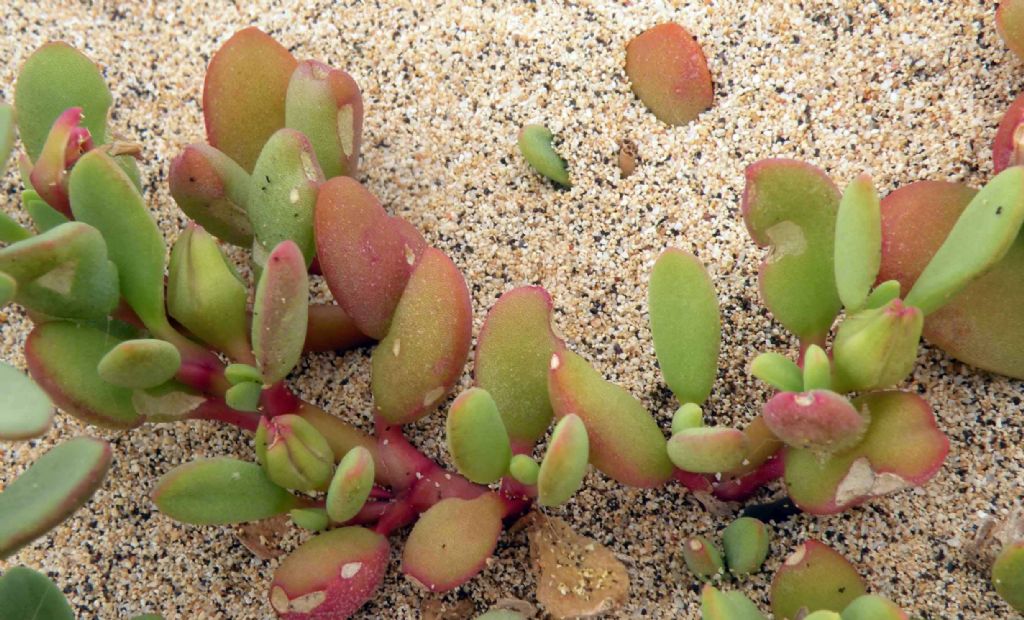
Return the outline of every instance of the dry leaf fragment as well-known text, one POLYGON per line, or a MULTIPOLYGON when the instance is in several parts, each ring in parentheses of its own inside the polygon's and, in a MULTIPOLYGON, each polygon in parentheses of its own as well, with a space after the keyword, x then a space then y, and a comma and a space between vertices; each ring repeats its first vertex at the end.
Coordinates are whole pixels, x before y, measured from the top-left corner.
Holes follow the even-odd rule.
POLYGON ((576 534, 564 520, 536 513, 533 517, 528 533, 532 562, 537 578, 537 600, 554 619, 586 618, 610 611, 628 598, 629 578, 625 567, 610 550, 593 539, 576 534))
POLYGON ((289 519, 288 515, 280 515, 263 520, 241 524, 236 527, 236 537, 240 543, 261 560, 267 560, 281 557, 286 552, 279 546, 284 534, 288 530, 289 519))
POLYGON ((471 601, 465 599, 447 603, 438 598, 432 598, 424 601, 421 608, 420 620, 468 620, 474 617, 476 610, 471 601))

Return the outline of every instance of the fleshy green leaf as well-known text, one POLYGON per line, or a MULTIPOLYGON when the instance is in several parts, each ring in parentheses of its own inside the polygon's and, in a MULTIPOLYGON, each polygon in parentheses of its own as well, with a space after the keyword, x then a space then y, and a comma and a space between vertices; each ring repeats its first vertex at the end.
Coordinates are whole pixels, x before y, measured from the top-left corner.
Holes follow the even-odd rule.
POLYGON ((530 446, 547 431, 553 414, 547 388, 548 365, 552 355, 562 343, 552 327, 553 313, 551 298, 547 291, 540 287, 520 287, 504 293, 489 311, 479 334, 474 362, 474 379, 477 386, 486 389, 493 397, 510 438, 515 446, 530 446))
POLYGON ((794 160, 769 159, 747 167, 742 209, 746 224, 752 238, 759 246, 772 248, 760 268, 760 287, 765 304, 780 323, 803 340, 822 343, 840 308, 834 273, 835 222, 840 193, 825 173, 814 166, 794 160))
POLYGON ((751 365, 750 374, 780 391, 786 391, 797 392, 803 390, 803 372, 797 364, 785 356, 774 352, 766 352, 758 355, 751 365))
POLYGON ((285 240, 275 248, 268 258, 256 290, 252 326, 252 339, 253 349, 265 384, 272 384, 284 378, 298 362, 302 353, 308 318, 308 291, 309 283, 304 260, 299 247, 293 242, 285 240))
POLYGON ((724 573, 724 564, 720 552, 710 540, 701 536, 684 539, 680 547, 683 558, 689 570, 699 579, 703 581, 718 577, 724 573))
POLYGON ((12 151, 16 133, 15 114, 14 107, 5 102, 0 102, 0 177, 6 170, 7 163, 12 151))
POLYGON ((853 400, 853 407, 871 420, 867 432, 856 446, 824 459, 813 450, 787 448, 784 454, 785 472, 784 479, 789 496, 801 510, 814 514, 834 514, 878 496, 898 491, 907 487, 923 485, 939 470, 949 450, 949 442, 938 427, 933 412, 927 403, 915 394, 894 391, 868 393, 853 400))
POLYGON ((225 394, 225 402, 229 407, 238 411, 244 411, 253 412, 258 411, 263 387, 262 382, 240 381, 228 389, 225 394))
POLYGON ((631 486, 651 487, 660 485, 672 475, 672 465, 667 456, 665 438, 655 421, 636 398, 624 389, 607 381, 580 356, 564 348, 552 355, 549 366, 549 392, 555 416, 559 418, 571 414, 577 414, 583 421, 590 439, 590 461, 599 470, 618 481, 631 486))
POLYGON ((552 145, 553 135, 545 126, 533 124, 523 127, 518 138, 518 144, 520 151, 531 167, 543 176, 564 187, 572 187, 565 161, 557 154, 552 145))
POLYGON ((203 94, 203 107, 206 129, 210 144, 223 152, 246 170, 252 170, 262 148, 273 133, 285 125, 285 107, 288 84, 297 63, 287 49, 257 28, 250 27, 236 33, 213 55, 206 73, 203 94))
POLYGON ((1011 167, 1000 173, 978 192, 963 212, 941 246, 924 269, 907 295, 906 304, 919 307, 926 316, 941 307, 974 279, 992 267, 1010 250, 1024 223, 1024 167, 1011 167))
POLYGON ((702 593, 702 601, 701 606, 702 620, 767 620, 750 600, 740 592, 721 592, 709 584, 705 584, 702 593))
POLYGON ((386 336, 397 306, 416 262, 427 245, 414 229, 410 239, 400 221, 390 218, 375 196, 355 180, 346 177, 332 178, 320 188, 315 210, 315 233, 318 257, 327 284, 338 303, 352 319, 360 331, 378 340, 386 336))
POLYGON ((837 391, 866 391, 890 387, 905 379, 912 372, 917 360, 917 356, 924 319, 919 309, 905 304, 899 299, 894 299, 886 305, 877 309, 865 310, 848 317, 839 327, 833 346, 833 358, 837 391))
POLYGON ((586 428, 582 420, 573 413, 561 418, 556 425, 538 473, 537 487, 538 491, 538 504, 545 506, 554 506, 568 501, 582 485, 588 467, 589 453, 589 442, 586 428))
POLYGON ((259 465, 227 457, 219 457, 198 460, 176 467, 161 478, 151 496, 161 512, 178 521, 202 525, 214 525, 254 521, 285 513, 298 506, 298 500, 285 490, 271 482, 259 465))
POLYGON ((283 241, 290 240, 297 244, 303 254, 307 268, 311 264, 316 252, 314 241, 314 213, 319 187, 325 180, 309 140, 300 132, 290 129, 281 129, 270 137, 255 164, 250 183, 247 208, 255 239, 254 258, 260 266, 265 255, 283 241))
POLYGON ((666 383, 681 402, 701 404, 709 395, 717 373, 717 363, 721 341, 721 326, 717 297, 713 284, 702 263, 693 255, 671 247, 658 258, 651 273, 648 297, 652 335, 659 364, 666 383))
POLYGON ((107 248, 99 231, 85 224, 74 222, 61 225, 47 232, 4 248, 0 252, 0 270, 15 279, 18 285, 15 301, 29 309, 51 317, 77 319, 102 319, 116 307, 118 300, 118 274, 114 265, 108 258, 107 248))
MULTIPOLYGON (((1024 287, 1019 276, 1024 272, 1024 235, 1019 234, 1009 252, 985 274, 977 278, 941 308, 928 316, 924 326, 924 338, 963 362, 986 370, 1024 379, 1024 313, 1019 312, 1024 305, 1024 287)), ((922 181, 901 188, 886 196, 882 203, 883 227, 883 260, 880 280, 899 280, 903 291, 909 290, 956 223, 957 219, 978 192, 962 184, 922 181)))
POLYGON ((31 55, 21 69, 15 89, 15 103, 19 131, 29 157, 34 161, 39 157, 51 127, 58 116, 68 108, 81 107, 84 113, 83 122, 97 145, 105 143, 108 111, 112 103, 112 97, 97 66, 87 57, 66 43, 52 42, 42 46, 31 55))
POLYGON ((166 382, 173 378, 181 365, 181 357, 176 347, 168 342, 157 339, 135 339, 119 343, 100 360, 97 369, 100 378, 109 383, 122 387, 137 389, 153 388, 166 382))
POLYGON ((373 487, 375 475, 375 468, 372 454, 365 448, 360 446, 352 449, 341 460, 328 488, 326 502, 327 513, 334 522, 343 523, 355 517, 365 504, 373 487))
POLYGON ((279 616, 291 620, 312 620, 349 618, 372 597, 382 582, 388 566, 389 548, 387 538, 370 530, 359 527, 346 527, 319 534, 303 544, 284 560, 275 572, 270 591, 270 603, 279 616))
POLYGON ((723 532, 722 537, 726 563, 730 572, 737 575, 747 574, 759 570, 767 557, 770 545, 770 532, 767 526, 760 520, 750 517, 740 517, 729 524, 723 532))
POLYGON ((469 292, 462 274, 450 259, 438 250, 428 247, 418 260, 397 308, 388 335, 373 352, 371 385, 377 412, 391 424, 402 424, 414 421, 432 412, 454 385, 463 371, 471 344, 472 315, 469 292))
POLYGON ((831 362, 826 352, 819 346, 815 344, 808 347, 804 355, 803 380, 803 391, 815 390, 819 389, 826 390, 831 389, 831 362))
POLYGON ((43 574, 22 566, 9 568, 0 578, 0 609, 3 613, 3 620, 76 620, 73 611, 60 589, 43 574))
POLYGON ((109 444, 102 440, 85 437, 80 437, 65 442, 51 449, 0 492, 0 559, 5 558, 66 519, 88 500, 101 484, 111 463, 111 452, 109 444))
POLYGON ((826 389, 812 389, 801 393, 785 392, 777 394, 764 405, 763 418, 769 429, 781 440, 788 445, 813 451, 820 455, 836 453, 856 446, 867 430, 870 423, 869 415, 841 395, 826 389))
POLYGON ((158 336, 168 331, 164 305, 164 241, 141 196, 129 177, 113 159, 100 150, 93 150, 82 157, 72 170, 69 184, 72 211, 76 219, 97 228, 106 242, 110 258, 117 267, 122 295, 146 326, 158 336))
POLYGON ((486 493, 472 500, 453 498, 443 499, 421 515, 409 536, 402 557, 402 569, 404 573, 434 593, 446 592, 469 580, 483 569, 494 550, 501 532, 504 508, 500 499, 494 494, 486 493))
POLYGON ((1006 546, 997 557, 992 567, 992 581, 997 593, 1006 600, 1009 605, 1019 612, 1024 613, 1024 540, 1014 542, 1006 546))
POLYGON ((12 440, 32 438, 44 434, 50 427, 54 412, 54 407, 48 396, 27 376, 12 366, 0 362, 0 439, 12 440))
POLYGON ((171 251, 167 283, 167 312, 199 339, 236 359, 248 359, 250 354, 248 317, 246 308, 248 296, 246 288, 210 234, 200 227, 191 225, 178 237, 171 251))
POLYGON ((251 246, 253 238, 252 227, 247 214, 248 193, 251 183, 248 173, 228 156, 208 144, 188 145, 183 152, 172 161, 169 172, 169 181, 171 195, 183 212, 217 237, 229 243, 244 247, 251 246))
POLYGON ((56 227, 69 221, 67 217, 43 201, 35 191, 26 189, 22 194, 23 207, 29 215, 35 227, 40 233, 44 233, 56 227))
POLYGON ((667 445, 667 453, 673 464, 686 472, 714 474, 730 472, 740 466, 746 457, 749 449, 747 438, 743 432, 733 428, 712 426, 688 428, 674 433, 667 445))
POLYGON ((999 35, 1010 50, 1020 59, 1024 59, 1024 3, 1020 0, 1001 0, 996 10, 996 25, 999 35))
POLYGON ((122 340, 117 336, 86 325, 77 325, 67 322, 49 322, 35 327, 26 341, 25 355, 32 378, 38 383, 61 409, 87 422, 113 428, 131 428, 142 423, 143 419, 134 409, 131 390, 115 386, 102 380, 96 371, 100 360, 122 340))
POLYGON ((447 446, 458 471, 472 481, 481 484, 492 484, 507 473, 512 453, 509 438, 494 400, 488 392, 481 388, 470 388, 458 396, 450 408, 446 423, 447 446))
POLYGON ((0 242, 7 243, 14 243, 28 238, 32 236, 30 232, 25 229, 16 221, 10 216, 0 211, 0 242))
POLYGON ((850 563, 834 550, 815 540, 808 540, 784 561, 772 582, 770 596, 774 617, 780 620, 796 620, 800 609, 841 611, 857 597, 866 593, 865 583, 850 563))
POLYGON ((17 281, 6 273, 0 272, 0 306, 4 306, 13 301, 17 293, 17 281))
POLYGON ((359 154, 362 136, 363 104, 358 85, 349 74, 313 60, 302 61, 292 74, 287 91, 286 108, 286 126, 300 131, 308 137, 327 178, 342 176, 355 177, 358 171, 359 154))
POLYGON ((835 258, 834 262, 836 283, 839 296, 847 311, 854 312, 863 307, 877 276, 881 260, 881 227, 880 200, 869 176, 863 174, 848 185, 839 204, 836 222, 835 258))

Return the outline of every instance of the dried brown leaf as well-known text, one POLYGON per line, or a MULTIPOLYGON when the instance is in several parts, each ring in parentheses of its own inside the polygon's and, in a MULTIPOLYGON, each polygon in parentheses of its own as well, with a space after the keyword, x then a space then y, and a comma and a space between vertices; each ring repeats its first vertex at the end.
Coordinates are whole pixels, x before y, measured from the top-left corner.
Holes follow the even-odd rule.
POLYGON ((279 545, 288 528, 289 520, 288 515, 279 515, 268 519, 238 525, 235 534, 240 543, 261 560, 268 560, 280 557, 286 552, 279 545))
POLYGON ((576 534, 564 520, 553 517, 546 517, 538 513, 534 515, 528 531, 532 561, 537 580, 537 600, 553 618, 560 620, 592 617, 612 610, 627 598, 629 587, 629 578, 625 567, 609 549, 590 538, 576 534))

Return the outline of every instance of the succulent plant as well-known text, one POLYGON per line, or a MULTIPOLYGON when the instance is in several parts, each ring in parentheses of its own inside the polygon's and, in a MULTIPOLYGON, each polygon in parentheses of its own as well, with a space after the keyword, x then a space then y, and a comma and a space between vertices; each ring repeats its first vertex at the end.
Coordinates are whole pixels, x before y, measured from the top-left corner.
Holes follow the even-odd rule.
POLYGON ((552 145, 553 137, 552 132, 542 125, 532 124, 522 127, 518 137, 518 147, 523 156, 534 169, 543 176, 563 187, 572 187, 568 172, 566 162, 557 154, 552 145))
POLYGON ((629 42, 626 48, 625 70, 633 91, 642 102, 660 120, 670 125, 682 125, 694 120, 699 114, 711 106, 713 99, 713 84, 704 53, 692 35, 683 27, 674 23, 665 23, 653 27, 638 35, 629 42))

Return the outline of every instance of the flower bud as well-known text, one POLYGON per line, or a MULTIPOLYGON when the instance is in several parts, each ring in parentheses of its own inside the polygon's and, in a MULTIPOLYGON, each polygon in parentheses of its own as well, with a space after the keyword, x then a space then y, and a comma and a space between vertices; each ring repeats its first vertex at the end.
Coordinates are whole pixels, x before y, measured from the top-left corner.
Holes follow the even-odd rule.
POLYGON ((225 258, 213 237, 199 226, 190 225, 179 237, 171 251, 167 290, 167 307, 170 315, 201 340, 235 358, 248 357, 249 351, 246 306, 247 296, 245 287, 225 258))
POLYGON ((309 423, 301 417, 289 414, 261 420, 255 439, 255 447, 257 458, 270 479, 276 484, 285 488, 303 491, 323 490, 331 479, 334 467, 334 455, 325 438, 309 423))
POLYGON ((923 325, 923 314, 918 308, 906 305, 899 299, 895 299, 880 308, 859 312, 843 322, 838 331, 834 345, 833 358, 837 391, 845 392, 870 390, 891 386, 903 380, 914 368, 923 325))

